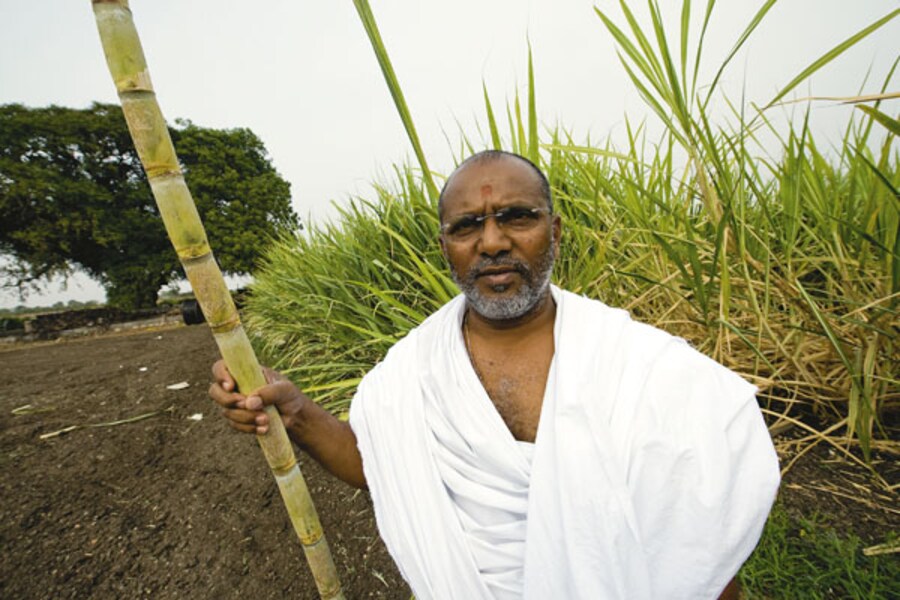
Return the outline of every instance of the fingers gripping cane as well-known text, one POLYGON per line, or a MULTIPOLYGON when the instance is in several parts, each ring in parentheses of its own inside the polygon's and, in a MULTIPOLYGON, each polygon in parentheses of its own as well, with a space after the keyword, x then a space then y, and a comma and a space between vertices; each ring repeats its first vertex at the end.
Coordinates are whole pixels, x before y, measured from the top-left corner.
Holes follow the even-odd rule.
MULTIPOLYGON (((267 384, 239 318, 238 313, 210 248, 194 202, 186 185, 163 117, 155 97, 144 56, 127 0, 91 0, 106 59, 120 99, 127 123, 169 236, 209 324, 219 349, 240 389, 250 391, 267 384)), ((270 425, 268 433, 257 438, 276 480, 294 528, 300 538, 320 595, 324 599, 344 598, 329 547, 282 421, 274 407, 266 407, 270 425)))

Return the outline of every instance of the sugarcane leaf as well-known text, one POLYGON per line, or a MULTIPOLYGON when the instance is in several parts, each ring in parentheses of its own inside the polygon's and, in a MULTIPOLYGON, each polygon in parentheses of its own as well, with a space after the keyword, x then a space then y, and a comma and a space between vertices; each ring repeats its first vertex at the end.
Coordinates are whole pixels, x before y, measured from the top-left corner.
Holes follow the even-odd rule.
POLYGON ((535 165, 539 164, 539 146, 536 103, 536 94, 534 76, 533 59, 530 41, 528 43, 528 157, 535 165))
POLYGON ((494 150, 501 150, 502 148, 501 140, 499 134, 496 120, 488 93, 486 85, 483 81, 483 92, 486 111, 491 138, 492 146, 494 150))
POLYGON ((397 76, 380 33, 368 0, 354 0, 354 4, 374 52, 388 88, 421 168, 422 177, 432 201, 438 198, 438 190, 434 182, 432 173, 429 168, 410 112, 397 76))
POLYGON ((718 82, 727 66, 742 47, 750 36, 756 29, 777 1, 778 0, 768 0, 756 13, 737 40, 729 53, 718 69, 712 83, 709 87, 706 99, 703 103, 704 109, 707 105, 717 87, 718 82))
POLYGON ((890 132, 894 135, 900 136, 900 121, 872 107, 864 105, 857 105, 855 108, 864 112, 874 120, 881 124, 890 132))
POLYGON ((767 107, 772 106, 810 76, 852 47, 891 21, 900 13, 900 9, 896 9, 890 13, 859 31, 831 49, 814 61, 792 80, 768 103, 767 107))

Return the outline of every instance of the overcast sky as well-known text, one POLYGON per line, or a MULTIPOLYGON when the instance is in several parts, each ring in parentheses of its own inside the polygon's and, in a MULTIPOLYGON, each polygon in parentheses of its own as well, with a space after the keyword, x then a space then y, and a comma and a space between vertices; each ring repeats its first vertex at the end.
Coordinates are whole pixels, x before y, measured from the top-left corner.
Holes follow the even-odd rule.
MULTIPOLYGON (((228 0, 131 0, 131 5, 162 111, 170 121, 180 117, 208 127, 248 127, 262 138, 278 171, 291 183, 294 207, 303 220, 317 222, 335 215, 330 203, 345 203, 350 196, 368 193, 370 181, 387 179, 391 166, 412 158, 407 140, 351 0, 270 0, 264 3, 228 0)), ((593 10, 595 4, 621 20, 616 1, 558 0, 370 0, 433 170, 446 174, 454 165, 445 136, 458 141, 458 126, 478 140, 476 122, 483 122, 482 80, 498 106, 518 91, 525 92, 528 39, 533 47, 540 121, 547 125, 562 124, 579 138, 601 140, 622 135, 625 114, 637 121, 646 114, 616 58, 611 40, 593 10)), ((104 61, 89 0, 0 0, 0 103, 86 107, 93 101, 118 101, 104 61)), ((781 0, 725 75, 724 88, 732 99, 764 103, 815 58, 868 24, 900 6, 897 0, 781 0)), ((877 92, 900 49, 900 18, 812 78, 795 95, 850 95, 877 92)), ((709 69, 715 69, 762 1, 719 0, 704 54, 709 69)), ((100 288, 80 277, 62 294, 57 283, 28 298, 29 306, 70 299, 103 298, 100 288)), ((848 110, 828 104, 813 108, 821 134, 836 140, 848 110)), ((18 296, 0 293, 0 308, 19 304, 18 296)), ((678 14, 669 15, 675 36, 678 14)), ((682 3, 664 0, 660 4, 673 8, 682 3)), ((631 2, 638 12, 646 3, 631 2)), ((895 114, 897 101, 886 105, 895 114)), ((696 12, 707 3, 694 2, 696 12)))

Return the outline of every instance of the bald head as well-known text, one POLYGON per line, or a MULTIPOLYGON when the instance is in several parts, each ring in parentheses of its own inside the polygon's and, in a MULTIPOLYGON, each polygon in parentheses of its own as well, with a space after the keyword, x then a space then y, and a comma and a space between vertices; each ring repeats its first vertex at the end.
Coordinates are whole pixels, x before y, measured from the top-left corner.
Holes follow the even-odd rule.
POLYGON ((453 181, 456 176, 471 166, 488 164, 495 161, 512 160, 518 161, 528 166, 533 176, 535 188, 541 198, 545 200, 548 208, 552 214, 553 208, 552 197, 548 180, 544 174, 536 165, 526 158, 517 154, 500 150, 487 150, 475 154, 463 161, 451 174, 446 181, 440 193, 438 207, 438 216, 442 219, 445 203, 445 199, 452 191, 453 181))

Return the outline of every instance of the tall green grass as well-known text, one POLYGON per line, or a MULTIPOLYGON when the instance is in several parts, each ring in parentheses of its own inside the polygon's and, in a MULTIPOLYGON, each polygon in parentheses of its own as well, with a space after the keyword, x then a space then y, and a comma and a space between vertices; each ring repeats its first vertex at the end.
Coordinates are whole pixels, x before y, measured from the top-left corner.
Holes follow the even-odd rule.
MULTIPOLYGON (((538 135, 534 76, 529 59, 529 85, 524 104, 516 94, 501 123, 484 87, 487 138, 476 143, 462 133, 462 148, 504 147, 536 159, 548 175, 564 225, 564 239, 554 278, 561 286, 630 310, 639 318, 675 333, 756 383, 773 423, 798 426, 809 443, 827 442, 846 452, 849 444, 859 444, 867 459, 873 446, 890 443, 879 417, 898 408, 900 362, 897 309, 900 296, 900 176, 896 151, 897 121, 876 102, 857 111, 839 147, 821 149, 805 119, 779 127, 764 109, 738 105, 723 121, 709 109, 719 78, 775 2, 765 3, 716 69, 713 82, 698 82, 705 36, 716 2, 707 2, 698 17, 684 1, 680 29, 674 39, 663 26, 656 1, 650 1, 650 23, 642 25, 624 1, 618 17, 598 10, 598 35, 612 34, 624 68, 665 129, 663 136, 651 140, 643 127, 628 127, 628 146, 585 142, 561 128, 538 135), (763 135, 776 138, 778 151, 764 150, 758 141, 763 135), (699 19, 699 34, 693 43, 691 23, 699 19)), ((418 169, 398 165, 391 181, 381 183, 374 198, 358 198, 342 210, 339 222, 311 228, 307 237, 284 239, 272 246, 254 284, 246 316, 262 354, 335 412, 344 411, 360 378, 403 335, 456 293, 438 249, 433 176, 421 155, 418 169)), ((417 147, 411 118, 369 9, 360 10, 407 131, 417 147)), ((823 55, 781 89, 769 104, 778 102, 810 75, 899 14, 896 10, 823 55)))

